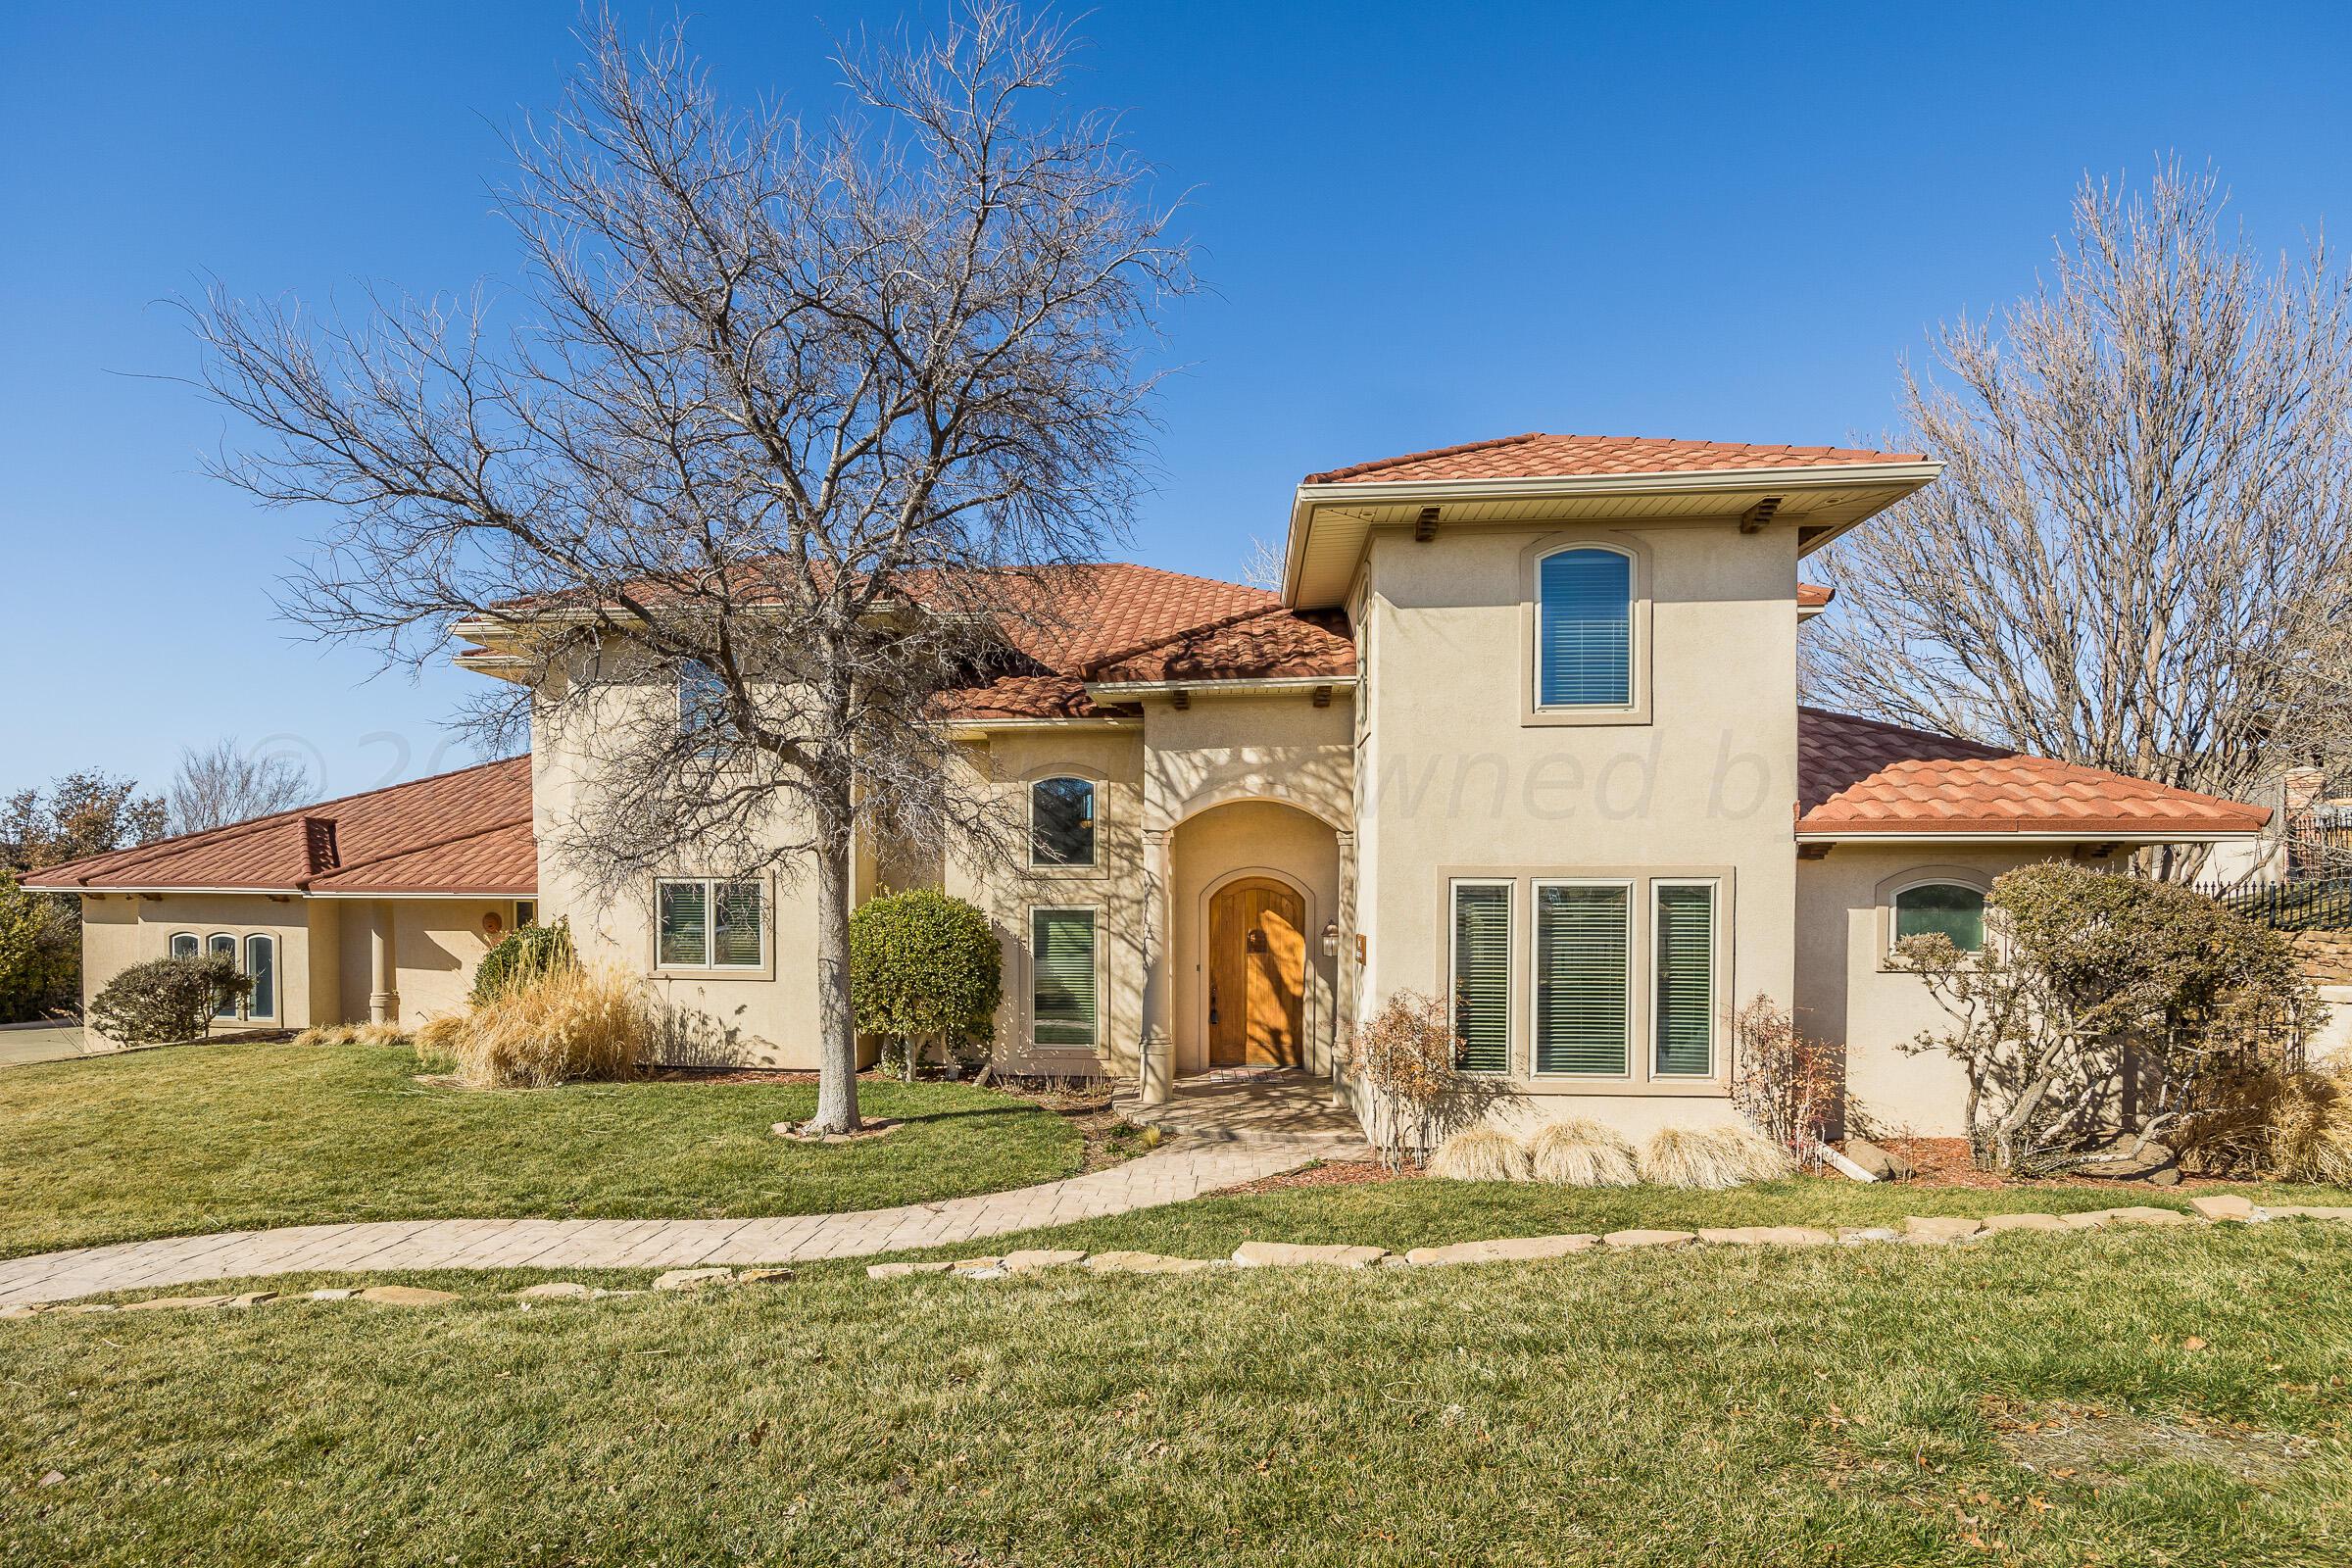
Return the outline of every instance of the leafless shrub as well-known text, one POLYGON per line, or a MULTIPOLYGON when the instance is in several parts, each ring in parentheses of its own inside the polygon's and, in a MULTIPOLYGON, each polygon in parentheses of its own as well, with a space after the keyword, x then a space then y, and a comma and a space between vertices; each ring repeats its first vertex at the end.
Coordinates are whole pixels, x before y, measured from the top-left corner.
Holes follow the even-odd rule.
POLYGON ((1737 1013, 1735 1023, 1739 1068, 1733 1083, 1734 1102, 1763 1135, 1800 1158, 1807 1158, 1824 1137, 1838 1109, 1841 1083, 1841 1054, 1837 1047, 1800 1033, 1788 1011, 1760 993, 1737 1013))
POLYGON ((1359 1024, 1350 1036, 1345 1055, 1346 1069, 1362 1078, 1378 1097, 1369 1119, 1376 1151, 1389 1169, 1400 1168, 1411 1154, 1430 1147, 1439 1122, 1449 1107, 1449 1101, 1467 1082, 1456 1066, 1461 1049, 1448 1003, 1406 988, 1392 993, 1372 1018, 1359 1024))

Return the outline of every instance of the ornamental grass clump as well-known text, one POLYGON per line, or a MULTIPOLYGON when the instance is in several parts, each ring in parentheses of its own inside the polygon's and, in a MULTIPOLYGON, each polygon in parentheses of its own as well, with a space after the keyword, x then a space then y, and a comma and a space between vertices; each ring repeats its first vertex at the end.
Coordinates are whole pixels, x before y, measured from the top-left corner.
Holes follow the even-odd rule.
POLYGON ((1546 1126, 1534 1138, 1530 1152, 1531 1174, 1535 1181, 1579 1188, 1629 1187, 1640 1182, 1636 1154, 1632 1145, 1614 1131, 1590 1117, 1574 1117, 1546 1126))
POLYGON ((1667 1126, 1652 1136, 1640 1152, 1639 1170, 1642 1180, 1655 1185, 1701 1190, 1724 1190, 1740 1185, 1747 1178, 1744 1152, 1713 1135, 1711 1130, 1667 1126))
POLYGON ((408 1038, 397 1026, 381 1023, 318 1025, 306 1029, 296 1036, 294 1044, 298 1046, 394 1046, 406 1043, 408 1038))
POLYGON ((560 967, 510 988, 468 1013, 428 1025, 430 1045, 469 1086, 486 1088, 536 1088, 575 1081, 622 1079, 635 1076, 654 1035, 653 1012, 636 980, 614 965, 560 967))
POLYGON ((1527 1181, 1530 1176, 1529 1152, 1520 1140, 1497 1129, 1476 1125, 1454 1133, 1439 1145, 1427 1163, 1427 1174, 1432 1178, 1466 1181, 1527 1181))

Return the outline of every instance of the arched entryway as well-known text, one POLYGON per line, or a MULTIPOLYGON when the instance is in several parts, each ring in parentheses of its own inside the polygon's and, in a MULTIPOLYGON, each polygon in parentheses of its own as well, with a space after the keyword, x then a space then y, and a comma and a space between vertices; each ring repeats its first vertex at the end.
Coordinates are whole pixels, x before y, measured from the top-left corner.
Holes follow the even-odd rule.
POLYGON ((1298 889, 1272 876, 1245 875, 1220 885, 1209 897, 1205 956, 1208 973, 1207 1065, 1306 1067, 1305 1009, 1308 935, 1305 899, 1298 889))
POLYGON ((1327 932, 1340 915, 1339 835, 1327 822, 1287 803, 1250 798, 1217 803, 1185 816, 1169 835, 1172 1068, 1180 1075, 1258 1066, 1329 1071, 1335 1019, 1336 941, 1327 932))

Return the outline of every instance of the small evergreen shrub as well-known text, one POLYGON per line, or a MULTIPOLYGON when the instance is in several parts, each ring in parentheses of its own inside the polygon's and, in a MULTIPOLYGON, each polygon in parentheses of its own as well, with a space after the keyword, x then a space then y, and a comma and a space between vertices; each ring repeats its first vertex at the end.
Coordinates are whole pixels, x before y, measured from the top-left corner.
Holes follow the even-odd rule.
POLYGON ((971 904, 935 890, 915 890, 873 898, 856 910, 850 918, 851 998, 858 1029, 890 1037, 898 1051, 887 1052, 910 1080, 922 1042, 936 1037, 960 1061, 974 1043, 987 1039, 1002 996, 1000 939, 985 913, 971 904))
POLYGON ((512 931, 485 953, 477 965, 469 1000, 477 1008, 517 986, 564 968, 577 967, 578 961, 565 917, 551 924, 524 926, 512 931))
POLYGON ((191 957, 166 957, 131 965, 111 978, 92 1002, 89 1022, 101 1035, 125 1046, 188 1041, 208 1037, 217 1010, 240 1001, 252 990, 252 978, 240 972, 230 955, 210 955, 191 957))

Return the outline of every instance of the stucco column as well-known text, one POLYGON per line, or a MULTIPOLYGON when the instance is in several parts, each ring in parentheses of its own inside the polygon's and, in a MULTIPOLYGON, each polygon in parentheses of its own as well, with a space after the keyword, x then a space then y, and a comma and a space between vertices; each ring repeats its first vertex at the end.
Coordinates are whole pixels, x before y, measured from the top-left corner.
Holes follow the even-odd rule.
POLYGON ((1335 960, 1335 1001, 1329 1054, 1334 1104, 1345 1104, 1343 1054, 1347 1035, 1354 1027, 1356 1007, 1355 980, 1356 884, 1356 835, 1350 830, 1335 830, 1338 858, 1338 908, 1335 916, 1339 934, 1339 951, 1335 960))
POLYGON ((1166 1103, 1171 1097, 1174 1071, 1172 1027, 1173 978, 1172 910, 1169 829, 1148 827, 1144 833, 1145 860, 1145 942, 1144 1031, 1139 1063, 1140 1099, 1147 1104, 1166 1103))
POLYGON ((400 1014, 400 1000, 397 988, 397 945, 395 923, 396 906, 389 900, 378 900, 371 905, 370 951, 370 992, 368 1008, 370 1022, 397 1026, 400 1014))

